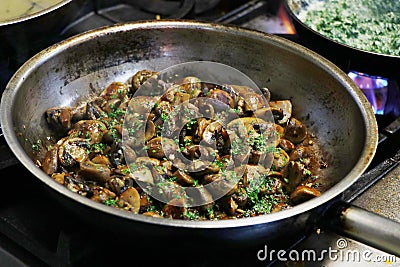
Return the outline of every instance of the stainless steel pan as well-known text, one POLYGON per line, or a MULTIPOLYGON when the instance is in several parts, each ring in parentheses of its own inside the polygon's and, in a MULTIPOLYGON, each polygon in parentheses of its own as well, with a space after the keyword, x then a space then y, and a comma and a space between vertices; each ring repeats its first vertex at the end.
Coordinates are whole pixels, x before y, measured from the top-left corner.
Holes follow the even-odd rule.
POLYGON ((8 84, 1 101, 1 122, 6 140, 18 159, 33 174, 32 179, 39 179, 54 197, 92 225, 100 225, 124 235, 143 236, 146 240, 160 242, 171 239, 185 245, 201 244, 204 240, 211 246, 220 242, 232 244, 258 244, 282 238, 283 233, 288 236, 297 234, 313 224, 313 214, 317 214, 360 177, 371 161, 376 149, 378 132, 373 110, 364 95, 344 72, 330 62, 312 51, 279 37, 237 27, 189 21, 143 21, 92 30, 59 43, 35 55, 18 70, 8 84), (260 86, 268 86, 274 97, 293 99, 295 116, 304 120, 320 139, 329 157, 330 167, 326 169, 328 179, 324 183, 332 187, 319 197, 289 209, 268 215, 235 220, 213 221, 187 221, 153 218, 121 211, 92 201, 68 190, 50 178, 35 165, 35 155, 31 145, 39 139, 44 141, 51 133, 44 120, 43 113, 48 107, 72 105, 98 92, 111 81, 124 81, 138 70, 144 69, 161 70, 174 64, 196 60, 205 60, 218 62, 234 67, 246 74, 260 86))

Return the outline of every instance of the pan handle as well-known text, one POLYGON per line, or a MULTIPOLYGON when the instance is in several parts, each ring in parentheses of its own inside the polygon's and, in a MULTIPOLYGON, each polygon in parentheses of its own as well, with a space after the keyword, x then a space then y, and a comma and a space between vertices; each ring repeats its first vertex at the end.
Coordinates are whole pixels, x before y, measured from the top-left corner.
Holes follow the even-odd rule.
POLYGON ((322 223, 330 229, 345 236, 347 236, 363 243, 397 256, 400 257, 400 223, 361 208, 343 201, 338 201, 329 208, 324 218, 322 223))
POLYGON ((351 186, 344 192, 338 200, 327 206, 326 210, 323 214, 320 224, 334 231, 353 238, 354 239, 400 257, 400 223, 384 217, 351 204, 354 200, 360 196, 373 185, 388 174, 392 170, 400 165, 400 149, 394 156, 386 159, 364 174, 351 186))

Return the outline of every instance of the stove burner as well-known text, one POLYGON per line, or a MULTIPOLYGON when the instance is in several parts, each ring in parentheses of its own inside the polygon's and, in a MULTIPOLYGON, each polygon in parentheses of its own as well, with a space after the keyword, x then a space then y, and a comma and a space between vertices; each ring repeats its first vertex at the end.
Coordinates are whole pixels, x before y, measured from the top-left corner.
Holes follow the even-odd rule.
POLYGON ((358 73, 353 71, 348 73, 348 75, 357 85, 363 92, 371 104, 374 110, 375 114, 381 115, 385 114, 385 106, 387 102, 388 92, 388 79, 384 78, 371 76, 364 73, 358 73))

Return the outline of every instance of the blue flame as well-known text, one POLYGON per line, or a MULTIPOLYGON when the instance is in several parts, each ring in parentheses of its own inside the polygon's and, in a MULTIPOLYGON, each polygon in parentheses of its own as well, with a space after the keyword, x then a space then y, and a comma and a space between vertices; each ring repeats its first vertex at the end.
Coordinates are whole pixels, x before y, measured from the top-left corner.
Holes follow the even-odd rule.
POLYGON ((366 97, 371 104, 374 110, 375 114, 382 115, 385 113, 385 106, 387 101, 388 87, 388 83, 389 85, 388 79, 381 77, 371 76, 363 73, 351 71, 348 75, 356 84, 363 92, 366 97))

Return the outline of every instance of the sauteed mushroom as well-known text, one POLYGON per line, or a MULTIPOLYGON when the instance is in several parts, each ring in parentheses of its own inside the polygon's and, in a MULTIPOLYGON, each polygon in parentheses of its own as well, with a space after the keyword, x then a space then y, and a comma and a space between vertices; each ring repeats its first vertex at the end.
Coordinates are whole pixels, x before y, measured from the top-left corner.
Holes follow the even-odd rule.
POLYGON ((138 192, 135 188, 131 187, 128 188, 128 189, 123 192, 120 196, 120 200, 127 202, 129 205, 129 209, 134 213, 138 213, 140 208, 140 196, 138 192))
POLYGON ((106 183, 110 178, 111 171, 108 165, 102 164, 96 164, 89 160, 80 163, 80 169, 77 173, 85 177, 85 179, 92 181, 97 182, 102 185, 105 185, 106 183))
POLYGON ((77 137, 86 139, 90 143, 99 143, 101 142, 104 135, 107 131, 107 129, 106 125, 102 122, 98 120, 80 120, 72 126, 71 130, 67 133, 72 137, 77 137))
POLYGON ((291 207, 308 199, 319 196, 321 192, 316 187, 319 162, 324 162, 319 157, 317 142, 311 142, 314 137, 301 121, 294 116, 290 99, 273 100, 268 88, 261 88, 261 94, 246 86, 236 85, 219 85, 202 82, 198 77, 186 76, 175 82, 157 80, 157 72, 144 70, 138 72, 127 82, 112 82, 98 97, 76 107, 54 108, 46 110, 46 122, 55 130, 63 133, 62 138, 48 150, 40 165, 45 173, 74 192, 98 202, 120 209, 149 216, 188 220, 225 219, 247 217, 274 212, 291 207), (148 95, 132 96, 146 80, 161 86, 165 92, 154 90, 148 95), (201 201, 200 205, 190 207, 194 200, 201 201), (165 203, 159 199, 167 199, 165 203))
POLYGON ((47 175, 51 175, 56 172, 57 172, 58 166, 58 146, 56 145, 54 146, 52 146, 47 152, 41 164, 42 168, 42 169, 47 175))
POLYGON ((61 164, 66 167, 74 165, 78 162, 82 162, 88 159, 89 144, 86 139, 80 138, 63 138, 58 143, 58 156, 61 164))
POLYGON ((296 204, 299 203, 303 202, 309 199, 320 196, 321 192, 316 189, 311 187, 300 185, 294 190, 290 196, 291 201, 296 204))
POLYGON ((131 79, 131 81, 133 92, 131 93, 133 93, 138 89, 139 89, 142 84, 147 80, 153 76, 158 74, 158 72, 156 72, 148 70, 143 70, 136 72, 131 79))
POLYGON ((285 128, 285 132, 284 137, 290 141, 294 143, 299 143, 303 141, 306 138, 307 134, 307 130, 305 126, 298 120, 297 119, 292 117, 293 118, 290 118, 285 128))
POLYGON ((70 129, 71 125, 72 113, 71 108, 61 108, 55 107, 57 108, 50 108, 46 110, 45 114, 45 118, 49 127, 51 127, 55 132, 63 134, 64 133, 68 130, 70 129))

